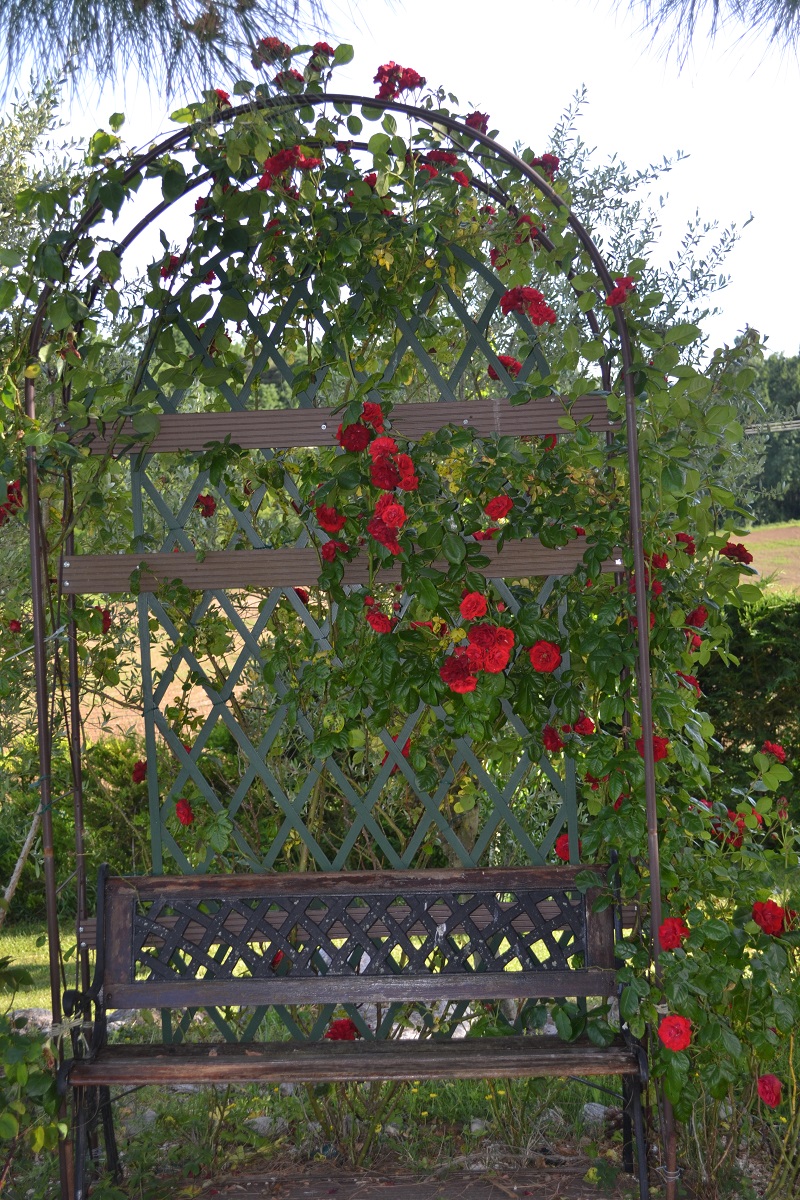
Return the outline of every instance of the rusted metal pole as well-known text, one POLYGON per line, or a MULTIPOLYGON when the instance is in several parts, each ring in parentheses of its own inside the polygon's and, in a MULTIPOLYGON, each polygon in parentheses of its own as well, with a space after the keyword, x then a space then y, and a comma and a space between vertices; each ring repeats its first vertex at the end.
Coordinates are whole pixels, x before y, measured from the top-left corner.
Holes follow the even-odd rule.
MULTIPOLYGON (((52 797, 51 777, 52 741, 48 702, 47 642, 44 595, 47 568, 42 538, 38 483, 38 471, 35 447, 31 445, 27 450, 27 478, 32 611, 33 625, 36 703, 39 758, 39 786, 41 817, 52 1021, 57 1026, 62 1020, 60 947, 57 904, 57 886, 53 842, 52 797)), ((60 1193, 63 1200, 70 1200, 71 1193, 65 1141, 59 1140, 60 1193)), ((36 417, 34 380, 26 378, 24 388, 26 417, 33 422, 36 417)), ((61 1059, 60 1041, 58 1054, 61 1059)))

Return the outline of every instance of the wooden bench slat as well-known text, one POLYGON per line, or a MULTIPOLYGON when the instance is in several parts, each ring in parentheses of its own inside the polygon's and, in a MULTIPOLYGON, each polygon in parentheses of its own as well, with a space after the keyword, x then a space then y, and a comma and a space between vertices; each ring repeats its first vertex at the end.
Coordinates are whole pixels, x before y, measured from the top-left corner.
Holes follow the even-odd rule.
POLYGON ((464 999, 543 998, 558 996, 609 996, 615 989, 615 971, 600 969, 576 970, 544 969, 540 971, 476 971, 422 975, 353 975, 274 976, 270 978, 198 979, 188 976, 180 979, 109 983, 104 991, 107 1006, 121 1008, 178 1008, 207 1006, 324 1003, 372 1003, 415 1002, 464 999))
POLYGON ((190 1082, 202 1083, 247 1082, 300 1082, 396 1080, 584 1075, 639 1074, 637 1056, 622 1042, 602 1049, 585 1040, 567 1044, 551 1037, 535 1035, 441 1041, 404 1039, 387 1041, 296 1043, 142 1045, 107 1047, 92 1062, 75 1062, 69 1078, 72 1085, 127 1085, 190 1082))

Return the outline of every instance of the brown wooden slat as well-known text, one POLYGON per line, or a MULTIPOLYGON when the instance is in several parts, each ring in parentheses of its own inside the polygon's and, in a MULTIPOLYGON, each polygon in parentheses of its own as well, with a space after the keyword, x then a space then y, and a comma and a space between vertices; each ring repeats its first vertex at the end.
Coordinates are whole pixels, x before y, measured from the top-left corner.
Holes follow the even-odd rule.
MULTIPOLYGON (((141 592, 154 591, 164 581, 181 580, 187 587, 198 590, 245 589, 251 587, 274 587, 317 586, 322 563, 313 548, 285 547, 278 549, 209 552, 201 562, 188 552, 152 554, 74 555, 64 561, 62 592, 69 594, 111 594, 129 592, 132 572, 144 565, 140 581, 141 592)), ((537 538, 509 541, 500 549, 493 543, 484 543, 480 551, 492 561, 477 570, 487 578, 524 578, 571 574, 582 560, 586 548, 583 539, 577 539, 558 549, 543 547, 537 538)), ((370 584, 368 556, 361 555, 344 566, 343 583, 350 585, 370 584)), ((371 581, 377 584, 393 584, 401 581, 401 570, 399 566, 380 570, 371 581)), ((601 564, 604 571, 613 572, 621 569, 621 554, 601 564)), ((445 572, 449 565, 443 560, 433 565, 445 572)))
POLYGON ((543 970, 508 972, 435 973, 428 976, 411 975, 371 976, 321 976, 219 979, 196 979, 189 976, 168 981, 148 980, 132 983, 112 983, 109 979, 104 985, 105 1005, 118 1008, 172 1008, 234 1005, 239 1006, 316 1003, 406 1003, 443 1000, 494 1000, 510 997, 550 998, 554 996, 609 996, 616 990, 615 972, 610 970, 543 970))
POLYGON ((117 1046, 105 1048, 94 1062, 76 1062, 70 1070, 70 1084, 125 1085, 189 1082, 313 1082, 359 1080, 422 1080, 442 1078, 476 1078, 624 1074, 635 1075, 640 1070, 635 1056, 623 1043, 600 1049, 585 1039, 571 1044, 545 1036, 507 1037, 486 1039, 410 1040, 306 1043, 204 1044, 117 1046))
MULTIPOLYGON (((211 442, 222 442, 229 435, 232 443, 244 449, 336 446, 336 433, 342 417, 327 408, 167 414, 161 415, 159 434, 146 446, 148 453, 185 451, 200 452, 211 442)), ((436 430, 447 424, 468 425, 480 436, 500 435, 513 436, 560 434, 558 418, 567 413, 563 397, 555 396, 535 400, 525 405, 512 405, 508 398, 488 398, 459 403, 448 402, 395 405, 390 414, 392 431, 408 439, 417 440, 425 433, 436 430)), ((116 435, 112 429, 99 434, 95 422, 75 434, 73 439, 77 444, 86 445, 92 454, 103 454, 112 446, 115 453, 138 453, 142 446, 128 417, 116 435)), ((569 413, 577 422, 591 418, 593 427, 604 431, 615 423, 609 419, 606 397, 600 395, 585 395, 575 400, 569 413)))

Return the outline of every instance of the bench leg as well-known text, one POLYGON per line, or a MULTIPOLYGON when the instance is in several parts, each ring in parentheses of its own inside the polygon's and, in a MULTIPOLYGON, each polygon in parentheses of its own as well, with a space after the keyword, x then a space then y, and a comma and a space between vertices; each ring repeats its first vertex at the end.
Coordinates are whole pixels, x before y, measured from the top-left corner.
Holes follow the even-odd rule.
POLYGON ((74 1163, 74 1200, 87 1200, 88 1192, 87 1159, 87 1151, 89 1144, 89 1136, 86 1088, 76 1087, 73 1091, 73 1104, 74 1108, 73 1123, 74 1163))
POLYGON ((649 1200, 650 1196, 648 1173, 646 1136, 642 1098, 642 1085, 639 1078, 631 1078, 630 1085, 630 1102, 632 1114, 636 1148, 636 1161, 640 1200, 649 1200))
POLYGON ((99 1087, 99 1101, 106 1155, 106 1167, 115 1182, 119 1182, 122 1176, 115 1134, 113 1112, 111 1101, 110 1088, 106 1087, 99 1087))
POLYGON ((630 1080, 628 1076, 622 1076, 623 1104, 623 1119, 622 1133, 623 1137, 622 1154, 623 1171, 631 1175, 635 1175, 633 1149, 633 1131, 631 1111, 632 1105, 632 1089, 630 1080))

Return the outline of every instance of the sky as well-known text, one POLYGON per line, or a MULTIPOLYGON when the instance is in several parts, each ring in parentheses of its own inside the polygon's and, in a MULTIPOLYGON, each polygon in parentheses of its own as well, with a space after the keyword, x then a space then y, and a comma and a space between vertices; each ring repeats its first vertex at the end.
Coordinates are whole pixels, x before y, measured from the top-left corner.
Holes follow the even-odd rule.
MULTIPOLYGON (((580 120, 580 134, 597 152, 598 162, 616 155, 632 167, 644 167, 680 150, 689 156, 661 181, 653 200, 665 195, 659 258, 668 263, 689 219, 698 212, 703 219, 741 228, 753 216, 726 262, 731 281, 716 300, 723 312, 707 321, 713 344, 729 343, 749 324, 768 336, 767 349, 794 355, 800 350, 800 241, 794 228, 800 177, 797 128, 800 109, 800 62, 795 54, 770 47, 765 37, 743 36, 741 27, 724 32, 713 42, 699 32, 692 56, 682 69, 639 29, 639 20, 610 0, 414 0, 362 0, 358 6, 330 0, 328 29, 308 29, 306 41, 323 35, 355 46, 355 62, 335 73, 341 89, 373 96, 376 66, 391 59, 414 69, 458 96, 465 112, 474 107, 488 113, 506 146, 519 141, 543 153, 548 147, 550 130, 578 88, 585 84, 589 102, 580 120)), ((181 96, 168 104, 158 90, 129 75, 123 84, 71 102, 68 131, 78 136, 90 133, 115 110, 129 114, 123 133, 130 144, 145 146, 171 127, 167 114, 179 106, 181 96)), ((228 87, 234 80, 219 78, 219 86, 228 87)))

